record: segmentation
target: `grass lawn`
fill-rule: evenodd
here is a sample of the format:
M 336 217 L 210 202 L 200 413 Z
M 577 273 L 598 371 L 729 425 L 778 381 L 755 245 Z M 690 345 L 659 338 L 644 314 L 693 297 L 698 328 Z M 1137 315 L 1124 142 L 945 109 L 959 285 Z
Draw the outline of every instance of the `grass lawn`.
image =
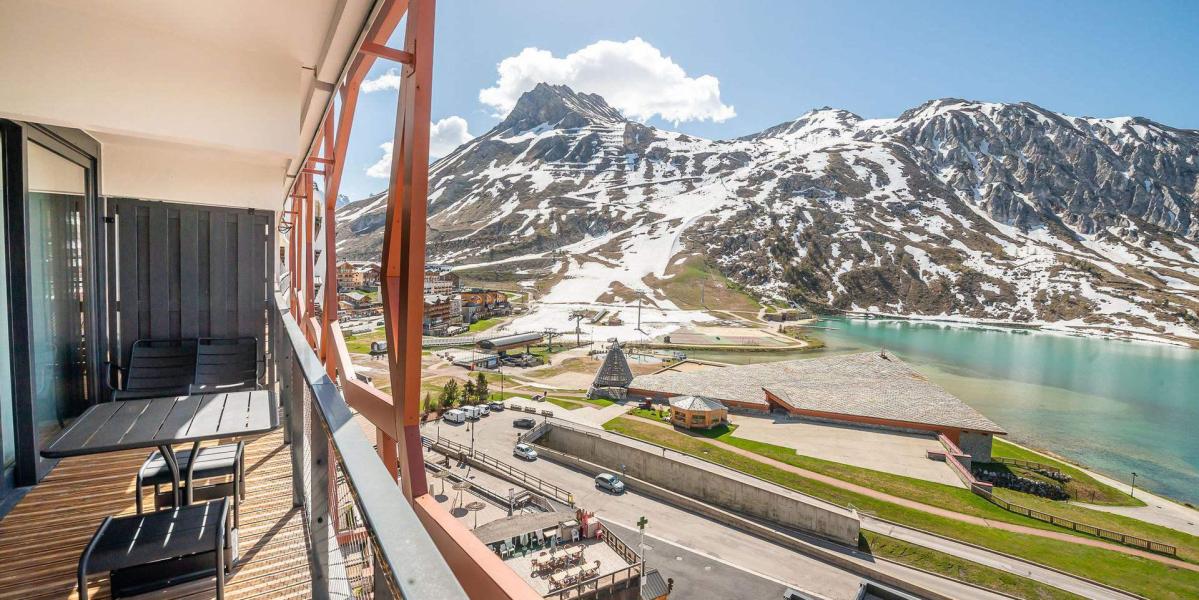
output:
M 584 397 L 577 398 L 578 401 L 593 405 L 599 408 L 610 406 L 616 403 L 612 401 L 607 399 L 599 398 L 588 398 L 584 396 Z
M 669 423 L 669 412 L 664 411 L 660 412 L 655 410 L 649 410 L 637 407 L 630 410 L 628 413 L 642 418 Z M 608 424 L 605 424 L 605 428 L 607 429 Z M 620 429 L 613 429 L 618 431 Z M 609 421 L 611 424 L 613 421 Z
M 721 431 L 714 429 L 707 431 L 692 431 L 693 434 L 709 437 L 778 461 L 900 497 L 974 516 L 1053 531 L 1075 532 L 1008 511 L 965 489 L 797 454 L 795 449 L 734 437 L 731 430 Z M 1075 521 L 1176 546 L 1182 559 L 1199 563 L 1199 537 L 1135 519 L 1013 491 L 996 488 L 996 495 L 1009 502 Z
M 366 354 L 370 352 L 371 341 L 385 341 L 387 337 L 382 326 L 371 332 L 354 335 L 344 335 L 344 339 L 346 343 L 347 350 L 352 353 Z
M 1170 567 L 1158 562 L 1113 551 L 970 524 L 908 508 L 804 477 L 714 445 L 698 437 L 689 436 L 628 417 L 619 417 L 604 424 L 605 428 L 700 457 L 842 506 L 853 505 L 856 509 L 882 518 L 1028 559 L 1117 587 L 1157 598 L 1181 599 L 1199 597 L 1199 572 Z
M 482 319 L 474 323 L 469 325 L 469 332 L 473 333 L 485 331 L 502 323 L 502 318 L 494 318 Z
M 701 256 L 690 256 L 678 267 L 673 266 L 668 270 L 673 276 L 659 282 L 660 287 L 668 298 L 686 308 L 696 308 L 705 305 L 723 310 L 750 312 L 757 312 L 760 308 L 759 303 L 740 286 L 726 277 L 713 265 L 708 264 Z
M 862 532 L 859 548 L 874 555 L 917 568 L 936 573 L 1020 598 L 1035 598 L 1045 600 L 1075 600 L 1083 597 L 1004 571 L 969 561 L 893 538 L 871 532 Z
M 568 400 L 561 398 L 551 397 L 547 396 L 545 400 L 550 403 L 569 410 L 575 410 L 583 408 L 584 404 L 574 401 Z
M 1025 449 L 1000 439 L 996 438 L 993 443 L 992 455 L 1000 457 L 1042 463 L 1056 468 L 1071 477 L 1072 481 L 1065 485 L 1072 498 L 1092 504 L 1120 506 L 1144 506 L 1144 502 L 1130 496 L 1126 493 L 1099 481 L 1072 465 Z M 1034 474 L 1033 477 L 1042 478 Z

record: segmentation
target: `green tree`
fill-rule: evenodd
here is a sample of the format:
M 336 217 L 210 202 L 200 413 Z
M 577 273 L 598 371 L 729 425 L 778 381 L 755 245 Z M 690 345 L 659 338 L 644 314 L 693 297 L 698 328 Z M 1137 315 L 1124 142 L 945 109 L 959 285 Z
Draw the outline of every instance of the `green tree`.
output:
M 488 382 L 483 372 L 479 372 L 477 376 L 477 380 L 474 386 L 480 402 L 487 402 L 489 398 L 489 389 Z
M 423 402 L 424 410 L 426 412 L 436 412 L 440 407 L 439 402 L 431 397 L 431 393 L 426 392 Z
M 477 399 L 476 388 L 472 381 L 468 379 L 463 386 L 462 390 L 463 402 L 467 404 L 477 404 Z
M 457 405 L 459 397 L 459 392 L 456 380 L 451 379 L 444 384 L 440 395 L 439 402 L 441 406 L 451 407 Z

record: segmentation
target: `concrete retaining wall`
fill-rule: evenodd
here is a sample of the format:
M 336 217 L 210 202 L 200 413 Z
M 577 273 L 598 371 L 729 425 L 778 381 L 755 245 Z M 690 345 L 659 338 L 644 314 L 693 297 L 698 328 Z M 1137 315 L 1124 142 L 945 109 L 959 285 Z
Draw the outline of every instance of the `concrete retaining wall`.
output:
M 619 473 L 621 464 L 625 466 L 626 475 L 675 493 L 685 498 L 692 498 L 717 507 L 795 529 L 853 547 L 858 543 L 860 521 L 854 512 L 817 501 L 808 502 L 802 497 L 786 495 L 717 473 L 711 469 L 683 462 L 591 433 L 555 426 L 538 440 L 538 444 Z
M 979 433 L 968 431 L 962 431 L 959 436 L 958 445 L 962 452 L 971 456 L 973 462 L 991 462 L 992 447 L 993 435 L 988 433 Z
M 822 561 L 847 571 L 896 588 L 929 600 L 949 600 L 953 599 L 897 577 L 859 561 L 854 560 L 842 552 L 823 547 L 752 520 L 626 474 L 624 481 L 628 489 L 698 514 L 717 522 Z M 592 475 L 611 469 L 539 444 L 538 449 L 541 459 L 553 461 Z M 856 532 L 852 547 L 857 547 Z

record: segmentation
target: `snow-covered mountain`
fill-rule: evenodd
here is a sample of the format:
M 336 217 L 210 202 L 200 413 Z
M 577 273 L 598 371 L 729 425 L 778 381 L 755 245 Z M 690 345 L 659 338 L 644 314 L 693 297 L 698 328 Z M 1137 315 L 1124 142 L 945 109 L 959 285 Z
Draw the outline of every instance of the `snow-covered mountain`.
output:
M 663 309 L 679 308 L 662 289 L 686 258 L 699 255 L 756 295 L 820 309 L 1017 322 L 1199 340 L 1199 132 L 1168 127 L 1143 118 L 1096 119 L 1061 115 L 1029 103 L 1007 104 L 947 99 L 933 100 L 891 119 L 865 119 L 844 110 L 821 108 L 757 134 L 734 140 L 706 140 L 629 121 L 599 97 L 544 83 L 525 94 L 502 123 L 433 164 L 431 173 L 429 260 L 494 267 L 495 277 L 554 283 L 544 299 L 547 303 L 628 302 L 642 296 Z M 341 256 L 378 255 L 384 200 L 377 195 L 345 206 L 337 212 Z

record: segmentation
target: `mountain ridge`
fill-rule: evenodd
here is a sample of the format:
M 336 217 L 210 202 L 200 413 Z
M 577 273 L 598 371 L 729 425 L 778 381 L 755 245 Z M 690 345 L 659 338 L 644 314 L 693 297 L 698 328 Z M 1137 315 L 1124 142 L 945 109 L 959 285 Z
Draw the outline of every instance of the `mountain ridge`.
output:
M 729 140 L 707 140 L 627 120 L 598 96 L 542 84 L 522 95 L 511 113 L 493 128 L 431 166 L 429 259 L 458 264 L 507 263 L 512 281 L 557 280 L 548 296 L 563 303 L 642 297 L 664 308 L 677 307 L 660 288 L 677 261 L 700 257 L 755 295 L 819 309 L 1014 322 L 1189 340 L 1199 337 L 1199 131 L 1174 128 L 1141 117 L 1093 118 L 1062 115 L 1028 102 L 1007 104 L 947 98 L 931 100 L 889 119 L 865 119 L 848 111 L 823 106 L 757 133 Z M 379 196 L 339 209 L 339 250 L 345 255 L 377 253 Z

